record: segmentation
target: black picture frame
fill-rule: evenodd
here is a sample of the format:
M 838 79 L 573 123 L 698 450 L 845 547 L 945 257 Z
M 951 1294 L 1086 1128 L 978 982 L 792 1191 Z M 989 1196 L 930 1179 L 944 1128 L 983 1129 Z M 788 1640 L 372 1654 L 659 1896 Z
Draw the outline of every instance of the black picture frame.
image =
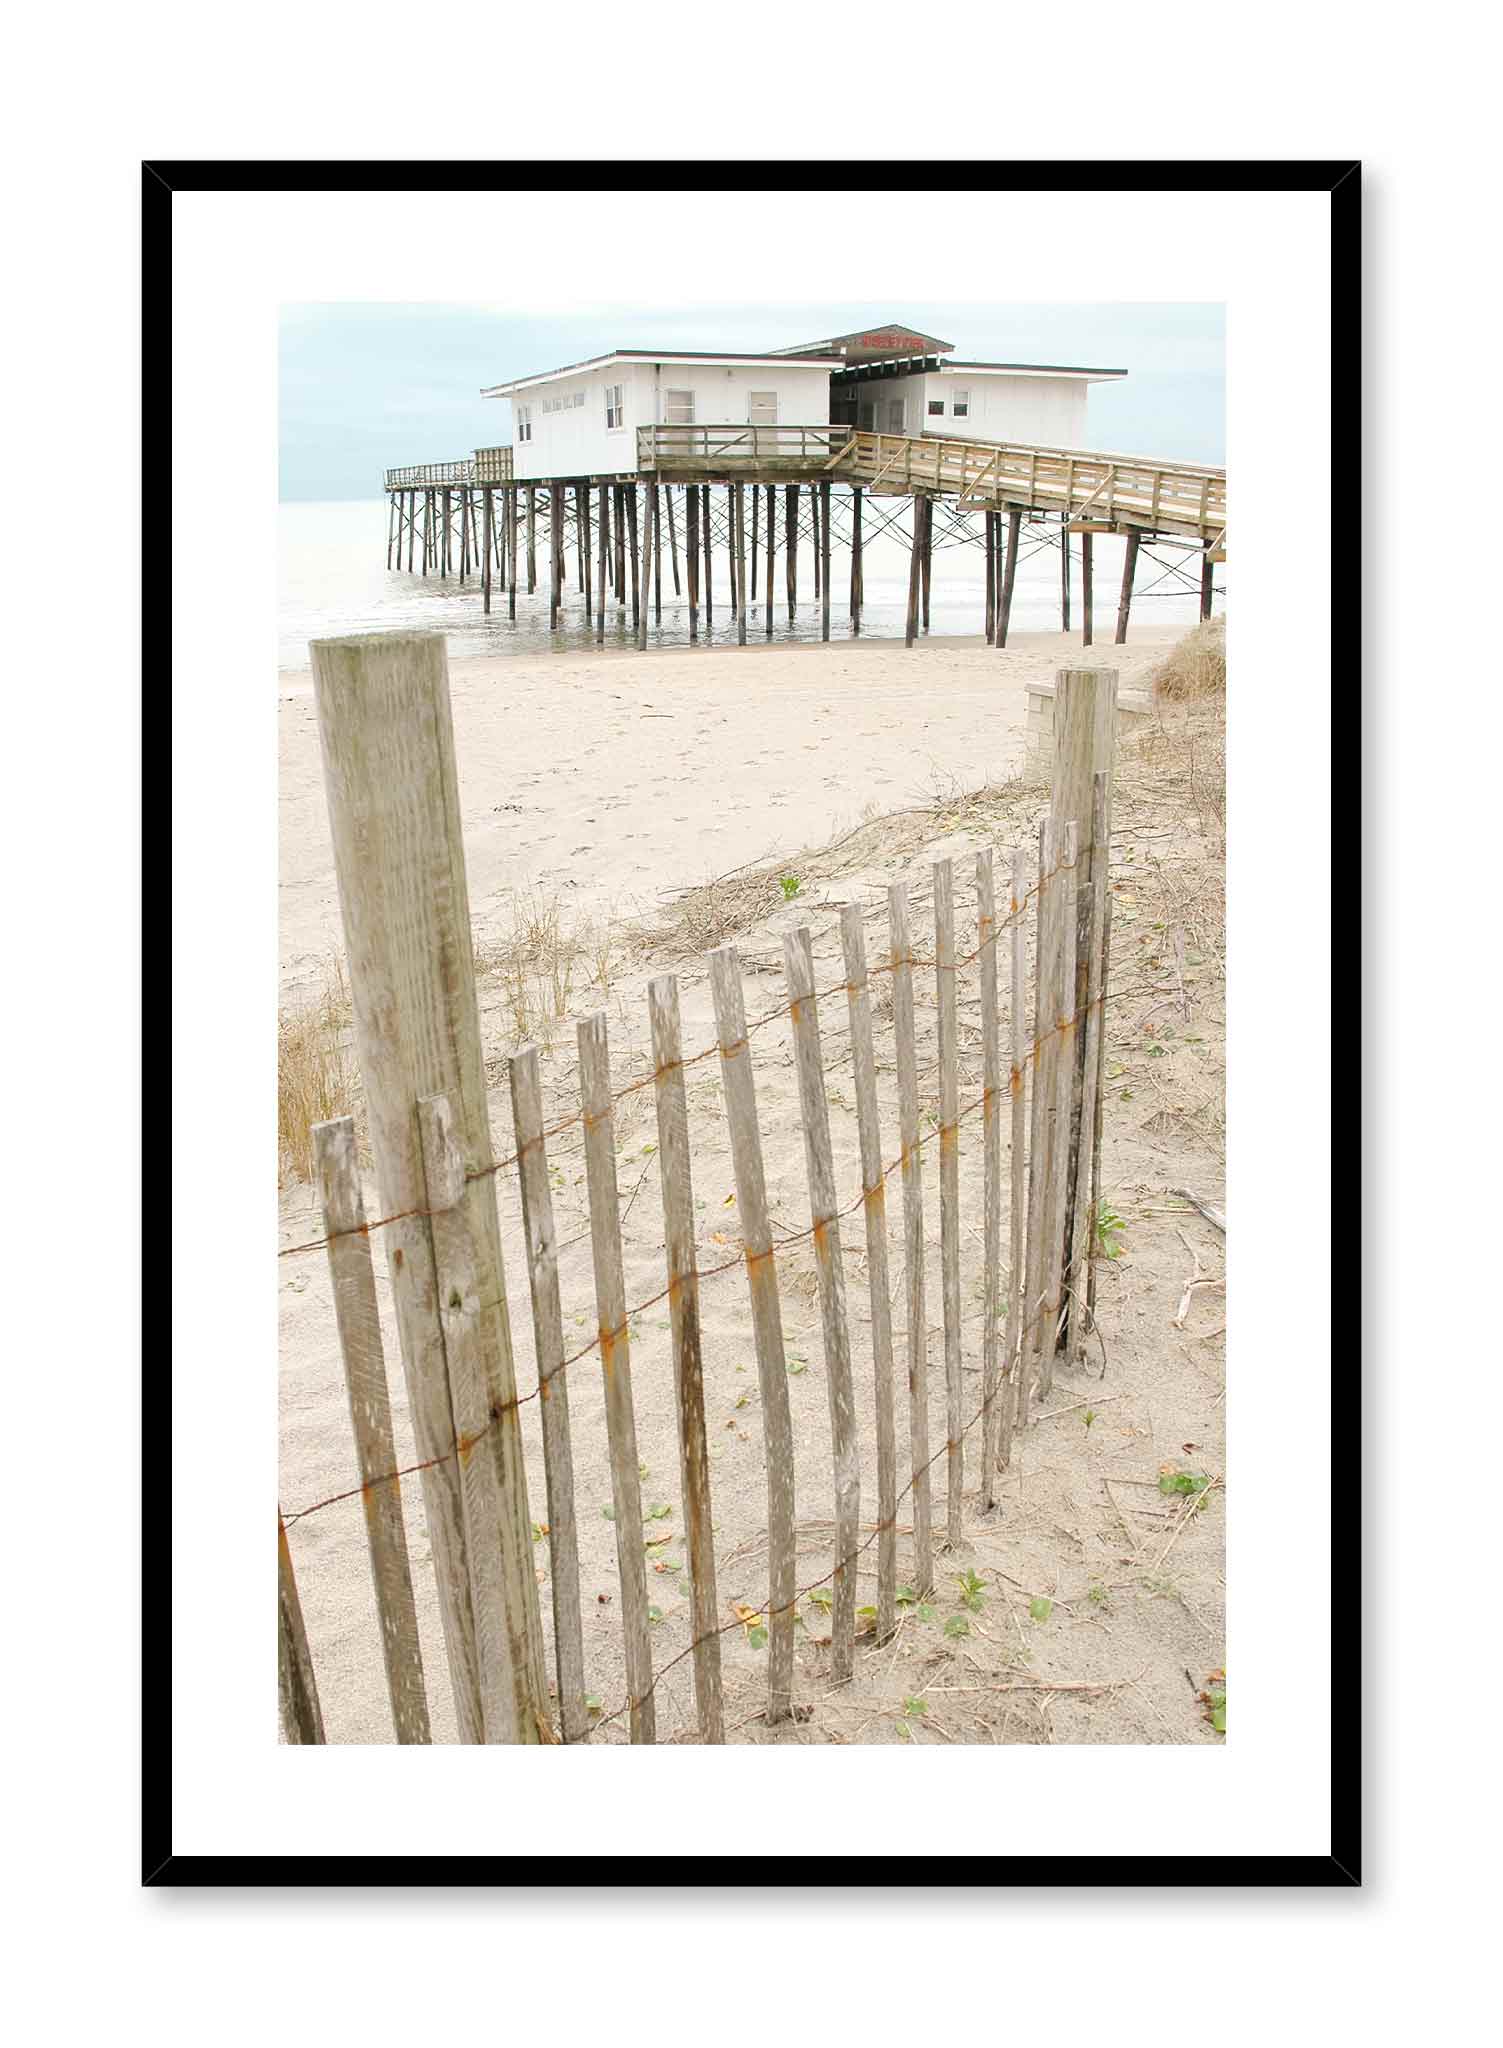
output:
M 880 1886 L 893 1882 L 886 1866 L 855 1858 L 686 1858 L 604 1854 L 588 1860 L 527 1855 L 524 1875 L 501 1857 L 178 1854 L 173 1849 L 171 1700 L 158 1675 L 171 1668 L 171 1591 L 156 1577 L 143 1585 L 143 1711 L 141 1879 L 143 1887 L 400 1886 L 680 1883 L 717 1886 Z M 178 193 L 492 191 L 597 182 L 612 166 L 491 162 L 155 161 L 142 162 L 142 443 L 156 452 L 150 478 L 143 473 L 143 532 L 161 525 L 162 479 L 172 470 L 173 196 Z M 967 162 L 965 176 L 1004 193 L 1097 191 L 1327 193 L 1330 201 L 1330 462 L 1348 478 L 1339 513 L 1342 558 L 1361 553 L 1352 507 L 1360 502 L 1361 165 L 1351 160 L 1139 162 Z M 1362 1740 L 1358 1713 L 1347 1696 L 1339 1735 L 1330 1729 L 1330 1855 L 1219 1856 L 1207 1845 L 1165 1855 L 948 1857 L 932 1874 L 934 1884 L 976 1886 L 1355 1887 L 1362 1883 Z M 832 183 L 913 189 L 953 185 L 957 167 L 946 162 L 695 163 L 639 161 L 614 167 L 634 185 L 813 188 Z M 143 1555 L 170 1556 L 172 1425 L 169 1374 L 143 1376 Z M 1359 1577 L 1360 1476 L 1345 1463 L 1326 1490 L 1331 1552 L 1348 1584 Z M 1360 1605 L 1350 1600 L 1331 1610 L 1333 1670 L 1361 1671 Z M 143 633 L 155 637 L 162 610 L 171 611 L 170 549 L 152 555 L 150 593 L 143 593 Z M 1353 672 L 1353 608 L 1342 607 L 1339 651 L 1333 613 L 1331 673 Z M 1330 829 L 1354 836 L 1356 800 L 1335 770 Z M 1354 1371 L 1342 1381 L 1344 1433 L 1359 1436 L 1360 1379 Z M 1338 1135 L 1349 1165 L 1361 1146 L 1354 1112 Z M 160 643 L 142 646 L 148 669 Z M 1334 1313 L 1327 1340 L 1335 1357 Z

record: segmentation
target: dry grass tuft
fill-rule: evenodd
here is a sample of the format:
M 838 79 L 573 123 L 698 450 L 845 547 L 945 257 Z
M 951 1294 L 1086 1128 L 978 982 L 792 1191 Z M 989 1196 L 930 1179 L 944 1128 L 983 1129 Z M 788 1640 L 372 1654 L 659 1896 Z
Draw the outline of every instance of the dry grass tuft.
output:
M 311 1181 L 315 1172 L 311 1130 L 316 1123 L 355 1112 L 359 1098 L 358 1070 L 349 1044 L 353 1009 L 341 957 L 333 955 L 326 966 L 323 987 L 311 1002 L 280 1010 L 278 1020 L 278 1136 L 279 1186 L 291 1180 Z
M 1226 622 L 1223 614 L 1202 622 L 1183 637 L 1151 671 L 1148 681 L 1156 703 L 1182 703 L 1226 694 Z
M 618 951 L 616 931 L 610 918 L 592 919 L 568 916 L 560 896 L 533 887 L 510 895 L 499 933 L 475 941 L 476 982 L 499 984 L 514 1046 L 536 1041 L 549 1044 L 554 1026 L 566 1015 L 577 992 L 597 988 L 602 998 L 608 997 Z

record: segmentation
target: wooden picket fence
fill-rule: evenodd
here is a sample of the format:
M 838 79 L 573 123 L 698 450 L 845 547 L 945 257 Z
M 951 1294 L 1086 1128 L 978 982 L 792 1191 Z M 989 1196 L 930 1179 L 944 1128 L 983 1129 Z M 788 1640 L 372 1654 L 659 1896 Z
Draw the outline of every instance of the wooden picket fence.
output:
M 460 1741 L 578 1742 L 621 1720 L 635 1743 L 657 1739 L 656 1691 L 666 1669 L 692 1659 L 698 1739 L 725 1740 L 721 1638 L 748 1621 L 718 1605 L 700 1310 L 702 1284 L 743 1271 L 763 1424 L 769 1595 L 754 1620 L 767 1650 L 765 1722 L 793 1714 L 796 1602 L 819 1586 L 830 1590 L 829 1677 L 851 1677 L 860 1648 L 892 1637 L 900 1585 L 899 1505 L 911 1500 L 911 1548 L 902 1577 L 920 1598 L 934 1586 L 935 1551 L 962 1543 L 966 1510 L 989 1511 L 1034 1397 L 1049 1393 L 1057 1357 L 1082 1355 L 1092 1326 L 1092 1263 L 1101 1151 L 1101 1066 L 1110 923 L 1107 877 L 1116 674 L 1062 670 L 1056 689 L 1056 781 L 1035 847 L 1011 851 L 1001 909 L 991 848 L 974 856 L 976 947 L 957 955 L 955 862 L 933 864 L 934 955 L 915 952 L 906 884 L 887 889 L 885 947 L 871 962 L 860 904 L 841 911 L 841 979 L 819 989 L 810 930 L 784 938 L 785 1004 L 749 1024 L 735 947 L 708 956 L 716 1042 L 684 1052 L 678 976 L 660 975 L 647 990 L 651 1077 L 614 1090 L 604 1011 L 578 1022 L 579 1111 L 548 1124 L 536 1047 L 509 1061 L 515 1152 L 495 1160 L 486 1113 L 443 643 L 438 635 L 389 635 L 313 646 L 333 837 L 382 1217 L 365 1216 L 350 1118 L 315 1129 L 324 1239 L 332 1277 L 393 1729 L 398 1743 L 432 1739 L 399 1482 L 420 1475 Z M 630 1349 L 632 1317 L 667 1299 L 693 1640 L 654 1672 Z M 813 1243 L 830 1425 L 835 1559 L 810 1587 L 795 1584 L 794 1450 L 777 1256 L 798 1239 Z M 587 1704 L 569 1373 L 597 1353 L 603 1377 L 623 1656 L 621 1704 Z M 665 1285 L 646 1302 L 626 1301 L 614 1112 L 622 1098 L 650 1084 L 656 1109 Z M 501 1256 L 496 1180 L 515 1171 L 525 1234 L 547 1508 L 548 1571 L 536 1573 L 518 1400 Z M 775 1018 L 788 1020 L 810 1205 L 808 1229 L 773 1239 L 752 1039 Z M 732 1258 L 701 1268 L 685 1069 L 718 1057 L 742 1245 Z M 571 1352 L 565 1341 L 548 1140 L 576 1124 L 583 1133 L 597 1333 Z M 981 1405 L 965 1413 L 961 1270 L 961 1126 L 978 1113 L 983 1191 Z M 279 1513 L 279 1674 L 285 1739 L 324 1740 L 315 1673 Z M 861 1185 L 840 1201 L 820 1007 L 835 1000 L 848 1030 Z M 370 1245 L 378 1227 L 384 1237 L 419 1460 L 398 1471 Z M 929 1414 L 923 1153 L 937 1139 L 945 1415 L 937 1443 Z M 862 1210 L 871 1332 L 869 1370 L 855 1371 L 840 1224 Z M 938 1120 L 921 1131 L 914 976 L 927 965 L 936 977 Z M 907 1457 L 900 1460 L 886 1183 L 900 1179 Z M 890 976 L 898 1151 L 884 1156 L 873 983 Z M 959 1103 L 958 983 L 974 970 L 979 990 L 982 1093 Z M 876 1439 L 876 1517 L 863 1538 L 858 1412 L 868 1402 Z M 857 1560 L 876 1545 L 877 1602 L 858 1632 Z M 933 1467 L 944 1463 L 944 1530 L 934 1529 Z M 538 1576 L 551 1587 L 550 1629 L 539 1615 Z

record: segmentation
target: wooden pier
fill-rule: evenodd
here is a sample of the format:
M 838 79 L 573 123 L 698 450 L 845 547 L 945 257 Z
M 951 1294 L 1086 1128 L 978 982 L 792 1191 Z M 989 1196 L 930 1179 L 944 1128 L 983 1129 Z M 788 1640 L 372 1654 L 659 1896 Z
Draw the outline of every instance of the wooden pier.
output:
M 1093 536 L 1112 533 L 1128 539 L 1114 640 L 1126 641 L 1139 549 L 1162 539 L 1198 552 L 1200 617 L 1211 616 L 1214 566 L 1226 560 L 1227 505 L 1225 469 L 1115 454 L 940 436 L 885 434 L 843 425 L 668 425 L 638 427 L 635 469 L 563 477 L 515 478 L 512 447 L 486 448 L 460 460 L 388 470 L 388 568 L 479 578 L 486 613 L 499 584 L 515 618 L 517 587 L 536 592 L 538 519 L 545 516 L 551 629 L 562 624 L 568 565 L 598 642 L 604 643 L 607 600 L 630 607 L 637 645 L 646 648 L 649 610 L 661 620 L 665 528 L 674 594 L 688 596 L 691 642 L 713 617 L 714 542 L 721 540 L 728 570 L 728 600 L 742 645 L 756 616 L 760 576 L 765 636 L 773 637 L 775 555 L 782 537 L 789 620 L 796 614 L 799 545 L 811 539 L 823 639 L 830 638 L 834 485 L 849 493 L 849 615 L 853 633 L 861 630 L 864 499 L 909 499 L 911 564 L 905 640 L 927 630 L 935 506 L 970 540 L 969 515 L 983 514 L 987 643 L 1005 648 L 1022 530 L 1057 523 L 1061 549 L 1061 629 L 1071 630 L 1070 536 L 1080 536 L 1082 644 L 1092 644 Z M 684 518 L 675 519 L 674 490 L 680 493 Z

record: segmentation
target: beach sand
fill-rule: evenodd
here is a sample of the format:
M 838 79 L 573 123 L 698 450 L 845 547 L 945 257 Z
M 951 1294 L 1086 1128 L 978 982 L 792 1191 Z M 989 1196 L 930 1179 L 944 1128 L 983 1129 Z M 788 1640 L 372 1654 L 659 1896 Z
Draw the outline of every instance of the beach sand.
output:
M 612 925 L 607 958 L 580 962 L 565 1016 L 542 1033 L 546 1115 L 567 1118 L 579 1106 L 574 1018 L 606 1008 L 616 1089 L 648 1073 L 645 982 L 668 968 L 679 974 L 686 1050 L 715 1040 L 705 968 L 681 916 L 683 890 L 770 857 L 801 878 L 794 901 L 782 901 L 775 868 L 735 927 L 752 1018 L 784 1002 L 782 935 L 810 926 L 819 989 L 840 983 L 839 906 L 861 901 L 875 958 L 888 879 L 910 879 L 916 950 L 932 954 L 932 860 L 954 855 L 961 952 L 974 944 L 974 850 L 1029 843 L 1043 795 L 1018 783 L 1027 681 L 1082 662 L 1114 667 L 1132 685 L 1176 633 L 1117 648 L 1030 634 L 1002 653 L 965 641 L 455 661 L 451 681 L 472 913 L 482 955 L 509 927 L 511 891 L 535 887 L 569 918 Z M 1221 979 L 1192 930 L 1177 1033 L 1151 998 L 1164 969 L 1145 861 L 1203 879 L 1216 867 L 1189 809 L 1134 790 L 1123 773 L 1114 850 L 1114 982 L 1148 992 L 1111 1015 L 1104 1190 L 1126 1223 L 1124 1255 L 1100 1268 L 1106 1374 L 1058 1371 L 1047 1415 L 1022 1439 L 992 1515 L 969 1498 L 965 1547 L 940 1559 L 933 1618 L 908 1620 L 887 1648 L 860 1650 L 854 1683 L 831 1689 L 819 1604 L 802 1604 L 795 1693 L 814 1713 L 773 1736 L 757 1718 L 767 1661 L 736 1629 L 721 1639 L 734 1740 L 1192 1742 L 1214 1740 L 1194 1690 L 1224 1662 L 1221 1489 L 1180 1535 L 1182 1502 L 1159 1493 L 1160 1466 L 1223 1472 L 1224 1301 L 1201 1291 L 1182 1330 L 1174 1325 L 1193 1243 L 1208 1275 L 1220 1272 L 1221 1238 L 1168 1190 L 1188 1185 L 1220 1204 Z M 766 1500 L 759 1403 L 743 1273 L 734 1266 L 702 1291 L 720 1610 L 766 1603 Z M 292 1549 L 331 1742 L 391 1740 L 359 1498 L 293 1524 Z M 356 1482 L 326 1263 L 321 1251 L 281 1261 L 280 1499 L 288 1514 Z M 340 936 L 309 679 L 281 678 L 283 1001 L 317 985 Z M 688 1608 L 666 1303 L 631 1318 L 631 1367 L 643 1477 L 644 1541 L 672 1539 L 649 1551 L 655 1669 L 688 1646 Z M 607 1715 L 623 1701 L 617 1571 L 598 1359 L 589 1353 L 570 1372 L 588 1683 Z M 806 1241 L 778 1255 L 794 1426 L 800 1586 L 830 1568 L 831 1441 L 813 1261 Z M 809 1202 L 787 1019 L 756 1034 L 754 1063 L 775 1237 L 805 1228 Z M 664 1285 L 653 1091 L 644 1087 L 614 1117 L 629 1302 L 644 1302 Z M 717 1059 L 688 1076 L 700 1266 L 732 1262 L 740 1243 Z M 566 1341 L 587 1342 L 595 1311 L 578 1128 L 551 1142 Z M 980 1404 L 981 1119 L 970 1118 L 961 1138 L 964 1415 Z M 858 1211 L 841 1224 L 862 1457 L 862 1522 L 876 1511 L 865 1235 Z M 455 1739 L 418 1483 L 403 1488 L 435 1739 Z M 819 1004 L 841 1204 L 860 1188 L 844 998 Z M 505 1057 L 516 1046 L 515 1009 L 498 977 L 482 973 L 479 992 L 495 1151 L 513 1149 Z M 536 1386 L 516 1180 L 496 1176 L 520 1393 Z M 925 1147 L 931 1453 L 945 1426 L 936 1147 Z M 899 1203 L 891 1199 L 900 1480 L 909 1470 Z M 400 1461 L 415 1453 L 380 1247 L 375 1260 Z M 693 1729 L 691 1664 L 669 1671 L 657 1693 L 660 1740 Z M 890 1004 L 875 1006 L 885 1158 L 897 1152 Z M 925 1108 L 936 1103 L 934 973 L 918 970 L 920 1077 Z M 980 1091 L 975 969 L 961 987 L 961 1103 Z M 294 1182 L 281 1195 L 281 1243 L 319 1235 L 312 1191 Z M 547 1515 L 536 1401 L 523 1408 L 532 1519 Z M 981 1610 L 963 1610 L 956 1580 L 971 1569 L 987 1584 Z M 899 1579 L 909 1579 L 911 1501 L 900 1504 Z M 861 1558 L 859 1599 L 875 1599 L 876 1543 Z M 944 1529 L 945 1460 L 933 1467 L 936 1530 Z M 549 1626 L 546 1540 L 536 1550 L 545 1627 Z M 976 1488 L 979 1428 L 967 1437 L 967 1494 Z M 962 1612 L 970 1634 L 946 1638 L 942 1623 Z

